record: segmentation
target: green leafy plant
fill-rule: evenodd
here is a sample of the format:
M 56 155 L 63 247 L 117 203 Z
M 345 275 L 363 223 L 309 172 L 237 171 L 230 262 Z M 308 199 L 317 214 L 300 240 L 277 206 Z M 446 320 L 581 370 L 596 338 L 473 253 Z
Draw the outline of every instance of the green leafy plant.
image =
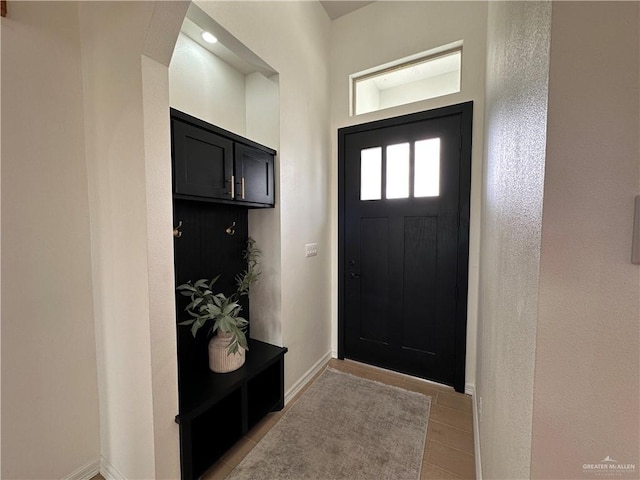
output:
M 212 322 L 209 333 L 213 334 L 217 331 L 233 335 L 226 353 L 231 354 L 237 353 L 240 347 L 248 350 L 247 338 L 245 334 L 248 322 L 245 318 L 239 316 L 242 308 L 239 302 L 240 298 L 249 294 L 252 286 L 257 280 L 260 274 L 258 264 L 261 253 L 253 239 L 249 237 L 246 248 L 243 252 L 243 257 L 247 263 L 247 269 L 235 277 L 237 289 L 235 293 L 228 297 L 222 293 L 213 293 L 214 285 L 220 277 L 219 275 L 210 280 L 201 278 L 194 283 L 190 281 L 177 287 L 180 294 L 190 297 L 191 301 L 185 309 L 192 319 L 180 323 L 180 325 L 191 326 L 191 333 L 195 337 L 199 329 Z

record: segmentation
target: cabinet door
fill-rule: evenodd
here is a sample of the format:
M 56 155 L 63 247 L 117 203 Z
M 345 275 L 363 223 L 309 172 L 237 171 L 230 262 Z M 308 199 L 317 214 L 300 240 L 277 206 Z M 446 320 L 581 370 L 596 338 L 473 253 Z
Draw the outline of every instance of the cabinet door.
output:
M 232 199 L 233 152 L 233 141 L 210 132 L 174 119 L 172 123 L 174 180 L 174 192 L 180 194 L 222 199 Z
M 236 199 L 247 202 L 260 203 L 270 205 L 274 205 L 275 201 L 274 188 L 274 159 L 273 155 L 256 148 L 241 144 L 236 143 L 235 160 L 236 192 Z

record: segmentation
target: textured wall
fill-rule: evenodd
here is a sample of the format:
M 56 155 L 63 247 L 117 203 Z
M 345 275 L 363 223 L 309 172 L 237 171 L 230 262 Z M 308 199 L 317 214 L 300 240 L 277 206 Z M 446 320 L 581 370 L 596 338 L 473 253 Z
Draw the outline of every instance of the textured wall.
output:
M 550 35 L 550 2 L 490 2 L 488 15 L 485 138 L 486 149 L 484 177 L 479 316 L 477 394 L 479 409 L 481 455 L 484 479 L 529 478 L 538 287 L 546 131 L 548 58 Z
M 47 479 L 62 478 L 83 467 L 95 468 L 99 458 L 98 394 L 96 378 L 96 348 L 94 332 L 87 182 L 82 95 L 82 78 L 77 5 L 71 2 L 12 2 L 8 18 L 2 18 L 2 362 L 2 479 Z
M 531 471 L 533 478 L 595 478 L 595 473 L 583 473 L 583 464 L 597 463 L 609 456 L 623 464 L 636 464 L 636 470 L 619 478 L 637 478 L 640 473 L 639 442 L 640 387 L 639 380 L 640 268 L 630 263 L 633 198 L 640 193 L 639 110 L 639 4 L 635 2 L 559 2 L 553 4 L 549 93 L 548 135 L 540 279 L 540 299 L 536 364 Z
M 480 204 L 483 144 L 484 82 L 487 4 L 483 2 L 418 2 L 375 2 L 332 22 L 331 49 L 331 136 L 333 144 L 332 155 L 332 216 L 333 220 L 332 277 L 333 350 L 337 351 L 337 150 L 337 129 L 343 127 L 474 100 L 473 131 L 469 271 L 466 381 L 467 387 L 473 387 L 475 380 L 475 360 L 480 224 Z M 459 93 L 352 117 L 349 116 L 349 75 L 459 40 L 463 40 L 462 89 Z

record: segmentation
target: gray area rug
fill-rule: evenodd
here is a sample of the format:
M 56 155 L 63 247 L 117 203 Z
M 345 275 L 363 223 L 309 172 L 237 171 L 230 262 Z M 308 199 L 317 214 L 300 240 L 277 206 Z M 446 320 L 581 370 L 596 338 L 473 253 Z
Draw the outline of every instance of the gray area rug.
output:
M 247 479 L 260 480 L 318 480 L 341 479 L 357 480 L 394 479 L 419 479 L 431 400 L 428 396 L 364 379 L 328 368 L 304 393 L 226 479 L 235 480 Z

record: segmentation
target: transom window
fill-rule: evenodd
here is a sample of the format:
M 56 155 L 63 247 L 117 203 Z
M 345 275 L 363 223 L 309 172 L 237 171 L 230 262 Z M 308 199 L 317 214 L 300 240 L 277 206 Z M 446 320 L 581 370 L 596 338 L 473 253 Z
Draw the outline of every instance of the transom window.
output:
M 408 142 L 390 145 L 373 147 L 361 150 L 361 179 L 360 200 L 365 201 L 388 199 L 400 199 L 426 197 L 437 197 L 440 193 L 440 138 L 429 138 L 410 143 Z
M 358 115 L 460 92 L 461 88 L 462 42 L 455 43 L 443 46 L 364 71 L 356 73 L 350 76 L 351 86 L 351 115 Z

